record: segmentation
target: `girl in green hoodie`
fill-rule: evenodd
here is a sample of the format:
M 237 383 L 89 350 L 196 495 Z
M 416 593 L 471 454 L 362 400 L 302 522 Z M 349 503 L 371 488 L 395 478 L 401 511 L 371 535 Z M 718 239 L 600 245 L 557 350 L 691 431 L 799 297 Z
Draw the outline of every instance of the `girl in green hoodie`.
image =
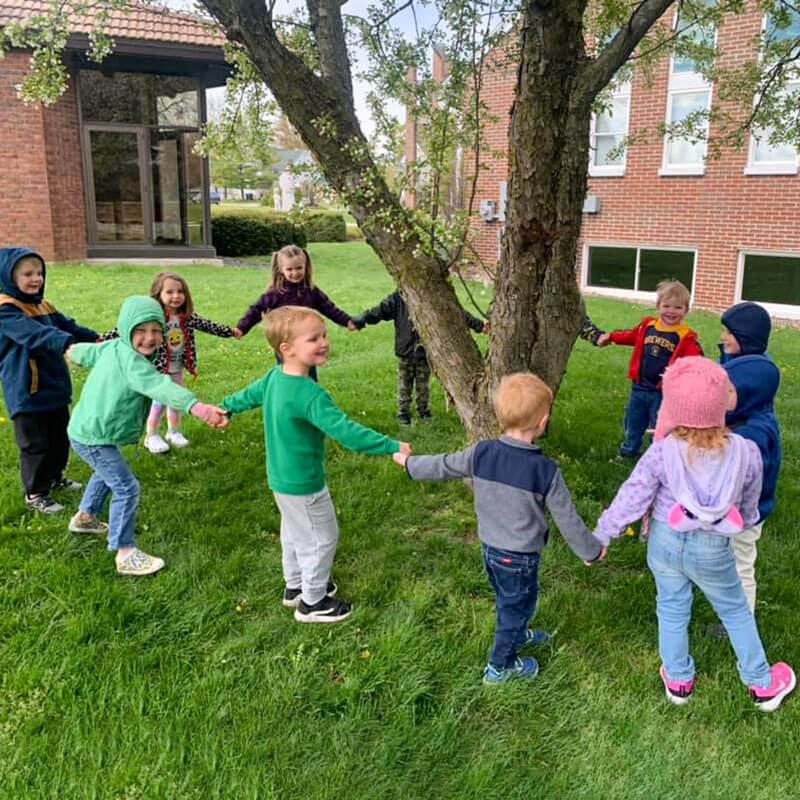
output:
M 163 339 L 165 320 L 160 304 L 150 297 L 132 296 L 123 301 L 118 320 L 119 338 L 97 344 L 77 344 L 68 349 L 67 356 L 72 362 L 93 368 L 87 380 L 69 425 L 68 432 L 73 449 L 93 470 L 76 515 L 70 520 L 69 529 L 74 532 L 107 533 L 109 551 L 116 551 L 116 571 L 123 575 L 148 575 L 164 567 L 164 560 L 149 555 L 136 548 L 134 530 L 140 490 L 139 484 L 119 450 L 120 445 L 137 443 L 144 426 L 151 401 L 157 401 L 190 413 L 212 427 L 224 427 L 228 424 L 225 412 L 216 407 L 199 402 L 194 395 L 159 372 L 152 362 Z M 108 525 L 99 521 L 97 517 L 109 492 L 111 496 Z

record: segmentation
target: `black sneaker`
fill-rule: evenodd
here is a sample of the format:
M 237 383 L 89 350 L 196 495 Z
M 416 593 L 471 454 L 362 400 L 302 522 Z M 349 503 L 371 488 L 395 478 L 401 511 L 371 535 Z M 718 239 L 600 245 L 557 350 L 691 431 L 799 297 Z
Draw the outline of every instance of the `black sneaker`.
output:
M 55 514 L 64 510 L 64 506 L 56 501 L 49 495 L 40 495 L 32 498 L 26 495 L 25 502 L 28 509 L 36 511 L 43 514 Z
M 72 491 L 80 491 L 83 487 L 83 483 L 63 477 L 53 482 L 51 487 L 51 491 L 63 490 Z
M 432 412 L 428 409 L 418 410 L 418 416 L 420 420 L 428 420 L 432 419 Z
M 309 623 L 334 623 L 345 619 L 351 614 L 352 606 L 336 598 L 326 597 L 310 607 L 301 599 L 294 613 L 295 621 Z
M 407 413 L 401 412 L 397 414 L 397 418 L 398 422 L 402 425 L 411 425 L 411 420 L 410 415 Z
M 302 588 L 293 588 L 285 587 L 282 600 L 282 606 L 289 608 L 296 608 L 300 605 Z M 326 596 L 330 598 L 335 596 L 338 587 L 335 583 L 328 581 L 326 589 Z

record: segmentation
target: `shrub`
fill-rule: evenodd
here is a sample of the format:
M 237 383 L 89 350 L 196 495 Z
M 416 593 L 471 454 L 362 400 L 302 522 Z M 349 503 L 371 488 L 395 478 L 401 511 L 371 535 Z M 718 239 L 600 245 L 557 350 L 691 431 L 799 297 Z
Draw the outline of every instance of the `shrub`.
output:
M 344 217 L 338 214 L 322 213 L 310 213 L 303 224 L 308 242 L 347 242 L 347 227 Z
M 241 256 L 266 255 L 289 244 L 296 244 L 302 247 L 306 246 L 307 238 L 305 232 L 300 228 L 284 220 L 268 220 L 249 217 L 229 216 L 219 216 L 212 219 L 212 242 L 219 255 L 232 257 Z

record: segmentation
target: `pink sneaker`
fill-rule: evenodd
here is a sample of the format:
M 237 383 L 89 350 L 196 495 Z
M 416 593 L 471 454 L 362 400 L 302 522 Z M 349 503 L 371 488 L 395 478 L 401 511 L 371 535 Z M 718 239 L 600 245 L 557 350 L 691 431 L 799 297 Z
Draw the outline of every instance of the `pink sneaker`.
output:
M 667 699 L 672 703 L 676 705 L 685 705 L 689 700 L 695 684 L 695 677 L 687 682 L 673 681 L 669 681 L 663 663 L 660 668 L 660 676 L 665 688 Z
M 785 697 L 796 687 L 796 675 L 790 666 L 783 662 L 779 662 L 770 667 L 771 683 L 769 687 L 750 686 L 749 692 L 758 709 L 765 712 L 775 711 L 780 705 Z

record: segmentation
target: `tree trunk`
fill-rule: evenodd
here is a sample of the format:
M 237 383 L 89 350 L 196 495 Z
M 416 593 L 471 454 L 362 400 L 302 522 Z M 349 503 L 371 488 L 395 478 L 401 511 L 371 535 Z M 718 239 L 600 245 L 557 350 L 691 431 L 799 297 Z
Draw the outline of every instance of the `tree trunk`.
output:
M 342 89 L 351 85 L 345 45 L 339 26 L 327 22 L 339 12 L 337 3 L 318 0 L 320 13 L 312 15 L 320 58 L 328 57 L 319 77 L 278 41 L 262 0 L 203 0 L 204 5 L 226 30 L 230 40 L 241 43 L 288 118 L 313 153 L 332 187 L 343 196 L 366 238 L 401 289 L 424 344 L 434 372 L 450 395 L 471 440 L 496 435 L 497 427 L 490 400 L 491 390 L 504 374 L 531 369 L 557 390 L 580 324 L 582 306 L 573 267 L 588 166 L 588 142 L 591 97 L 579 88 L 583 59 L 582 0 L 555 3 L 528 0 L 523 18 L 518 90 L 511 121 L 508 220 L 491 313 L 490 354 L 485 362 L 464 324 L 463 315 L 444 262 L 425 252 L 426 245 L 397 196 L 392 194 L 372 160 L 350 102 L 342 103 Z

